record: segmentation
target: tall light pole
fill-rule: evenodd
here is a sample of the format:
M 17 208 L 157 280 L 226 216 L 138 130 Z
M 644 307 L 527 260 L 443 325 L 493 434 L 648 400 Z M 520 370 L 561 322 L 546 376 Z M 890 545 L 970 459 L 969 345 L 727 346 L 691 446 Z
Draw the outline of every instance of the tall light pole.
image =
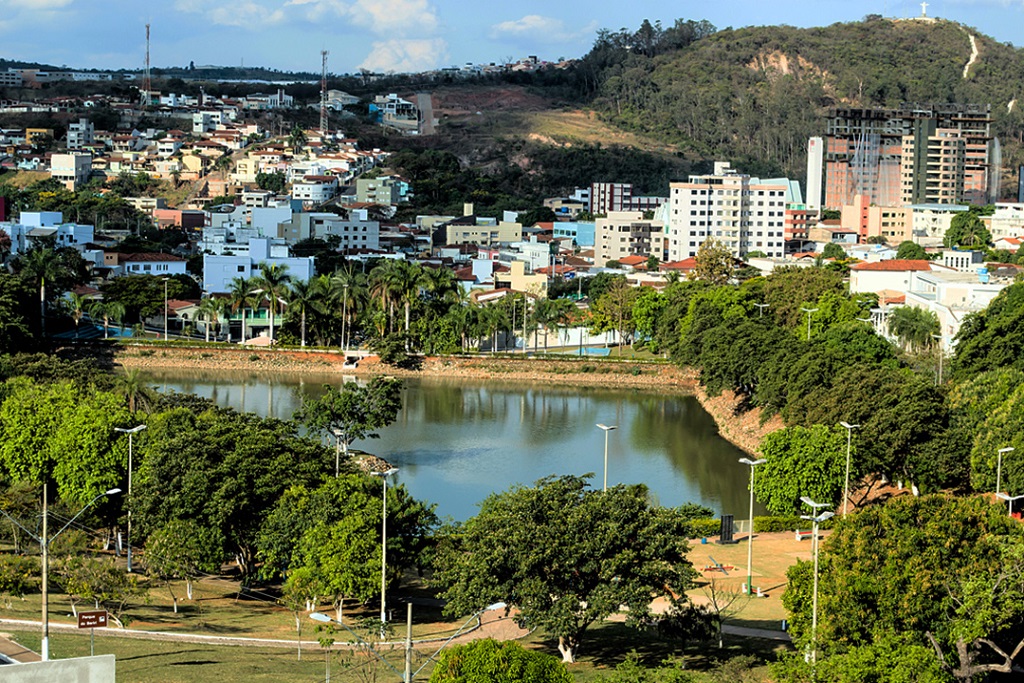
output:
M 127 503 L 128 507 L 127 516 L 127 572 L 132 572 L 131 528 L 132 506 L 132 484 L 133 440 L 134 434 L 146 429 L 148 425 L 140 424 L 133 428 L 124 428 L 114 427 L 115 431 L 128 434 L 129 440 L 128 486 L 127 495 Z
M 846 462 L 846 469 L 844 490 L 843 517 L 847 514 L 849 495 L 849 486 L 851 462 L 851 442 L 852 430 L 860 427 L 859 423 L 855 425 L 842 421 L 838 423 L 848 431 Z
M 812 666 L 816 663 L 816 639 L 818 592 L 818 525 L 834 516 L 832 510 L 817 514 L 818 509 L 828 507 L 828 504 L 816 503 L 807 497 L 801 497 L 802 501 L 813 509 L 814 515 L 801 515 L 802 519 L 812 521 L 812 548 L 814 568 L 812 607 L 812 650 L 811 654 Z
M 933 334 L 930 336 L 938 341 L 937 348 L 939 357 L 938 372 L 936 385 L 938 386 L 942 384 L 943 366 L 943 361 L 944 351 L 942 347 L 942 342 L 943 338 L 941 334 Z
M 380 472 L 372 472 L 372 476 L 380 476 L 383 483 L 383 492 L 382 497 L 383 503 L 382 534 L 382 559 L 381 582 L 381 613 L 380 618 L 382 626 L 387 623 L 385 598 L 386 594 L 386 545 L 387 541 L 386 532 L 387 508 L 386 491 L 387 493 L 387 478 L 398 473 L 399 469 L 392 467 L 386 471 Z
M 810 308 L 801 307 L 801 311 L 807 313 L 807 340 L 809 341 L 811 334 L 811 315 L 819 310 L 818 308 L 808 309 Z
M 167 342 L 169 337 L 168 332 L 168 278 L 163 278 L 164 284 L 164 341 Z
M 48 570 L 49 544 L 70 526 L 94 503 L 102 497 L 116 495 L 122 491 L 118 488 L 113 488 L 95 496 L 55 534 L 48 536 L 48 503 L 46 482 L 43 486 L 42 530 L 42 536 L 37 536 L 14 519 L 5 511 L 0 508 L 0 513 L 34 540 L 40 544 L 42 556 L 41 569 L 41 588 L 42 610 L 41 618 L 42 624 L 41 655 L 42 661 L 49 661 L 48 589 Z
M 615 425 L 610 426 L 599 423 L 595 425 L 604 431 L 605 440 L 604 441 L 604 466 L 603 489 L 606 493 L 607 487 L 608 459 L 608 437 L 610 431 L 617 429 Z
M 1015 450 L 1015 448 L 1011 446 L 1009 447 L 1005 447 L 998 450 L 997 467 L 996 495 L 998 495 L 1001 490 L 1001 463 L 1003 454 L 1011 452 Z
M 340 459 L 341 443 L 343 432 L 337 428 L 333 428 L 332 431 L 336 439 L 336 457 L 335 478 L 338 478 L 340 473 Z
M 342 332 L 343 340 L 343 345 L 345 354 L 347 357 L 348 345 L 348 339 L 346 335 L 347 325 L 347 298 L 348 284 L 347 282 L 343 284 L 343 328 Z
M 769 307 L 769 304 L 765 303 L 754 303 L 754 306 L 758 307 L 759 311 L 759 318 L 763 318 L 763 315 L 764 309 Z
M 751 596 L 752 586 L 752 544 L 754 536 L 753 521 L 754 479 L 754 473 L 756 466 L 767 462 L 764 458 L 753 460 L 746 458 L 742 458 L 738 461 L 750 467 L 749 519 L 748 547 L 747 578 L 747 594 Z

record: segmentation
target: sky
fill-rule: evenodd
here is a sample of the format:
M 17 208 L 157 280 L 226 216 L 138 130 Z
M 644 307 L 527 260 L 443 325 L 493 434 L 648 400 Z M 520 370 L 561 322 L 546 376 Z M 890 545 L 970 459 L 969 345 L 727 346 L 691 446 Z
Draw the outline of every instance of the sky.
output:
M 500 62 L 532 55 L 547 60 L 580 57 L 590 49 L 599 28 L 635 30 L 644 18 L 669 26 L 678 18 L 709 21 L 719 28 L 777 24 L 805 27 L 860 20 L 867 14 L 907 17 L 921 14 L 920 3 L 906 0 L 724 0 L 714 3 L 685 0 L 561 0 L 504 2 L 489 0 L 0 0 L 0 57 L 78 68 L 113 69 L 141 69 L 145 59 L 145 23 L 151 24 L 151 63 L 154 67 L 195 65 L 260 66 L 282 70 L 320 71 L 320 50 L 329 50 L 328 71 L 333 74 L 352 73 L 360 69 L 382 72 L 414 72 L 454 65 Z M 974 27 L 1000 41 L 1024 46 L 1024 0 L 933 0 L 927 13 Z

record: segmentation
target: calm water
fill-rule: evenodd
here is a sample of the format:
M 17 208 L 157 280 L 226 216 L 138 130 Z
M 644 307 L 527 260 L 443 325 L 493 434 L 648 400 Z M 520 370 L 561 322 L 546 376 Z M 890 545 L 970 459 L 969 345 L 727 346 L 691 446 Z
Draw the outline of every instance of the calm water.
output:
M 747 515 L 749 470 L 737 461 L 744 453 L 719 436 L 714 422 L 693 397 L 634 391 L 517 384 L 417 379 L 406 382 L 402 409 L 395 424 L 380 431 L 380 439 L 356 442 L 353 447 L 377 454 L 401 469 L 397 477 L 416 497 L 437 503 L 437 514 L 463 520 L 475 514 L 479 502 L 489 494 L 507 489 L 511 484 L 530 484 L 546 475 L 595 473 L 594 486 L 602 486 L 604 434 L 595 423 L 619 425 L 609 436 L 608 482 L 615 483 L 645 483 L 662 505 L 672 506 L 695 501 L 745 520 Z M 208 371 L 149 371 L 155 388 L 197 394 L 238 410 L 287 419 L 301 404 L 302 397 L 320 394 L 324 383 L 341 384 L 339 375 L 297 377 L 289 374 L 212 373 Z

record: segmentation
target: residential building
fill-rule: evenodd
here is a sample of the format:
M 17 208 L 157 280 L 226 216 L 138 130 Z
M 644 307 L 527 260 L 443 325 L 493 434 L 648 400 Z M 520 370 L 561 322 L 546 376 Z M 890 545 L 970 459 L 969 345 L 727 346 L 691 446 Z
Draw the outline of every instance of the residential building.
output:
M 611 261 L 620 261 L 629 256 L 639 256 L 645 260 L 653 254 L 660 262 L 666 259 L 665 250 L 664 225 L 652 220 L 645 220 L 643 212 L 613 211 L 595 221 L 595 261 L 598 266 L 604 266 Z
M 1000 292 L 1012 282 L 1012 278 L 995 278 L 982 266 L 977 273 L 969 273 L 944 270 L 918 271 L 912 274 L 911 281 L 906 291 L 905 304 L 933 312 L 939 320 L 942 350 L 946 353 L 950 352 L 966 316 L 984 310 Z
M 395 178 L 387 177 L 370 179 L 360 178 L 356 180 L 356 201 L 360 203 L 388 205 L 396 205 L 401 201 L 399 181 Z
M 333 236 L 339 239 L 338 251 L 359 250 L 371 250 L 375 251 L 380 249 L 380 222 L 368 220 L 367 211 L 353 211 L 349 219 L 332 213 L 293 213 L 289 220 L 280 222 L 277 235 L 290 243 L 312 238 L 325 239 Z
M 812 212 L 818 212 L 821 208 L 824 158 L 824 143 L 822 137 L 810 137 L 808 145 L 807 180 L 806 178 L 807 197 L 806 208 Z
M 69 124 L 67 132 L 67 148 L 70 150 L 77 150 L 87 145 L 91 145 L 95 143 L 95 131 L 94 126 L 87 118 L 81 118 L 78 122 Z
M 925 246 L 936 246 L 941 245 L 946 232 L 949 228 L 953 217 L 959 213 L 970 210 L 968 206 L 948 204 L 925 204 L 909 206 L 912 212 L 912 232 L 914 241 Z
M 71 223 L 63 223 L 63 216 L 61 212 L 22 212 L 17 222 L 0 223 L 0 229 L 7 234 L 11 242 L 11 256 L 16 256 L 33 248 L 35 241 L 44 238 L 54 238 L 57 247 L 72 247 L 81 250 L 95 239 L 94 226 Z
M 912 209 L 908 207 L 894 207 L 871 205 L 866 195 L 856 195 L 852 204 L 842 206 L 840 224 L 843 228 L 856 230 L 862 243 L 871 237 L 885 237 L 888 243 L 895 244 L 912 239 Z
M 632 211 L 653 211 L 659 206 L 667 202 L 668 198 L 648 196 L 634 196 L 632 185 L 627 183 L 596 182 L 591 184 L 589 199 L 590 212 L 595 216 L 607 214 L 611 212 Z
M 991 203 L 999 193 L 999 171 L 992 158 L 992 151 L 996 143 L 991 133 L 992 120 L 990 105 L 950 104 L 905 104 L 897 109 L 836 108 L 829 113 L 825 141 L 825 207 L 835 209 L 851 204 L 855 195 L 866 195 L 872 203 L 885 206 L 899 206 L 905 203 L 924 203 L 912 198 L 926 191 L 929 169 L 946 167 L 945 175 L 954 175 L 960 152 L 949 146 L 944 156 L 940 152 L 942 138 L 935 139 L 939 130 L 947 131 L 942 135 L 961 140 L 963 147 L 963 184 L 952 191 L 971 203 Z M 914 178 L 921 177 L 917 187 L 911 181 L 909 202 L 904 202 L 904 182 L 909 174 Z M 938 158 L 946 160 L 938 166 L 928 166 Z M 945 178 L 945 182 L 960 182 L 954 178 Z M 907 135 L 913 138 L 909 144 L 904 141 Z
M 293 199 L 312 204 L 322 204 L 334 198 L 338 191 L 338 178 L 334 176 L 306 176 L 302 181 L 293 183 L 292 188 L 292 195 Z
M 946 267 L 959 272 L 972 273 L 977 273 L 979 268 L 983 267 L 984 263 L 984 252 L 978 251 L 965 251 L 950 249 L 942 250 L 941 263 Z
M 546 275 L 527 272 L 526 263 L 522 261 L 512 261 L 509 265 L 509 271 L 496 271 L 492 274 L 495 289 L 506 288 L 540 297 L 546 297 L 547 293 L 548 279 Z
M 965 140 L 956 129 L 936 129 L 935 119 L 915 119 L 912 124 L 914 133 L 902 137 L 901 168 L 901 204 L 906 205 L 930 203 L 941 204 L 956 204 L 963 200 L 965 177 L 966 149 Z
M 315 274 L 313 257 L 272 256 L 271 241 L 268 237 L 249 239 L 248 252 L 221 256 L 208 254 L 204 255 L 203 289 L 207 294 L 218 293 L 228 293 L 231 289 L 231 282 L 236 277 L 249 278 L 259 273 L 260 264 L 275 264 L 284 268 L 293 281 L 306 282 Z
M 993 238 L 997 240 L 1001 238 L 1010 237 L 1017 238 L 1024 237 L 1024 203 L 996 202 L 993 215 L 988 218 L 988 227 Z
M 167 276 L 181 274 L 187 274 L 186 267 L 187 260 L 181 257 L 169 254 L 157 253 L 120 254 L 118 262 L 125 275 L 144 275 Z
M 850 267 L 850 294 L 867 293 L 879 293 L 885 291 L 905 292 L 909 290 L 915 273 L 936 271 L 955 272 L 951 269 L 937 263 L 926 260 L 891 259 L 879 261 L 859 263 Z
M 465 244 L 474 244 L 484 246 L 494 246 L 522 241 L 523 229 L 520 223 L 508 220 L 499 221 L 495 218 L 479 217 L 475 215 L 473 204 L 467 203 L 464 207 L 464 216 L 434 224 L 432 242 L 433 246 Z M 431 221 L 429 217 L 418 217 L 418 223 L 423 218 L 425 224 Z
M 596 224 L 592 222 L 559 221 L 553 225 L 553 235 L 554 239 L 568 238 L 573 240 L 574 244 L 578 247 L 595 247 Z
M 726 162 L 715 162 L 713 174 L 691 176 L 688 182 L 671 182 L 667 236 L 667 261 L 679 261 L 696 255 L 701 244 L 710 237 L 730 251 L 735 258 L 743 259 L 749 251 L 761 251 L 769 257 L 778 258 L 784 255 L 784 235 L 785 211 L 788 204 L 802 202 L 798 183 L 785 179 L 759 179 L 737 172 Z
M 51 166 L 50 171 L 51 177 L 61 183 L 70 191 L 76 191 L 88 181 L 92 168 L 92 158 L 90 154 L 74 153 L 53 154 L 51 158 Z

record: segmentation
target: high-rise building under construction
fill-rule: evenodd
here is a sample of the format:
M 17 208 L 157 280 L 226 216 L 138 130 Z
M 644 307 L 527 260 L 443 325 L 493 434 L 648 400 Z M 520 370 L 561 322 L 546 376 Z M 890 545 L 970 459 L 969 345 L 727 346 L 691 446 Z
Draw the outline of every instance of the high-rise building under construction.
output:
M 843 108 L 830 110 L 825 141 L 825 207 L 835 209 L 852 204 L 856 195 L 865 195 L 874 205 L 893 206 L 927 203 L 991 203 L 997 198 L 999 186 L 998 141 L 991 136 L 992 117 L 989 105 L 933 104 L 903 104 L 899 109 L 865 109 Z

